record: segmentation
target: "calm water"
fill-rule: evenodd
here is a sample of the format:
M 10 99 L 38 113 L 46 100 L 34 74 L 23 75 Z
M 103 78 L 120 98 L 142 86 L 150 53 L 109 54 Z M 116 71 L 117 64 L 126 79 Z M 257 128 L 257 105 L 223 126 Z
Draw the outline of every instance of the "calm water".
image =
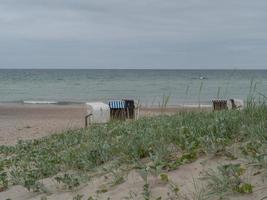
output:
M 163 95 L 170 96 L 170 105 L 181 104 L 188 103 L 186 104 L 196 103 L 200 100 L 201 103 L 207 103 L 218 95 L 222 98 L 232 97 L 246 99 L 249 93 L 251 81 L 257 84 L 257 91 L 267 96 L 267 70 L 252 70 L 248 71 L 228 70 L 60 70 L 2 70 L 0 72 L 0 102 L 44 101 L 80 102 L 91 101 L 107 101 L 108 99 L 133 98 L 142 102 L 142 104 L 148 105 L 152 104 L 156 106 L 162 101 Z M 206 77 L 204 79 L 199 77 Z

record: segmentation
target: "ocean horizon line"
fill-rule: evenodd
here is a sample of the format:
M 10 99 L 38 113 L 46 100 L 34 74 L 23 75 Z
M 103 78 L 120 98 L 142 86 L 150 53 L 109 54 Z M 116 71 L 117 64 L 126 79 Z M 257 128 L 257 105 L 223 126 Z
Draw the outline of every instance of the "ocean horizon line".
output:
M 69 67 L 35 67 L 37 68 L 31 67 L 16 67 L 12 68 L 8 67 L 5 67 L 1 68 L 0 66 L 0 70 L 137 70 L 141 71 L 145 70 L 160 71 L 267 71 L 267 69 L 265 68 L 221 68 L 181 68 L 177 69 L 173 68 L 130 68 L 104 68 L 76 67 L 75 68 Z

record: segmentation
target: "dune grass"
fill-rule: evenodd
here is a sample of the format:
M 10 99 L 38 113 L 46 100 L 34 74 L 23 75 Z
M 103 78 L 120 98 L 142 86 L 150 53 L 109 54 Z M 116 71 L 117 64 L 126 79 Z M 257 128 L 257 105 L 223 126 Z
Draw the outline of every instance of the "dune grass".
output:
M 78 186 L 81 180 L 89 181 L 80 174 L 86 174 L 111 161 L 116 163 L 115 167 L 126 164 L 136 168 L 141 168 L 143 158 L 149 161 L 152 169 L 159 170 L 172 170 L 176 169 L 181 165 L 195 160 L 202 154 L 217 154 L 224 151 L 227 146 L 237 142 L 242 144 L 242 151 L 244 155 L 249 157 L 260 167 L 266 167 L 267 121 L 267 106 L 261 105 L 257 106 L 249 107 L 242 111 L 226 111 L 207 113 L 203 112 L 199 113 L 178 113 L 172 116 L 160 116 L 140 119 L 135 121 L 114 121 L 104 125 L 96 125 L 86 129 L 82 129 L 75 131 L 68 131 L 40 139 L 25 141 L 19 141 L 17 145 L 13 146 L 0 146 L 0 190 L 4 190 L 13 185 L 22 185 L 31 191 L 44 190 L 40 181 L 45 178 L 55 176 L 56 181 L 66 183 L 70 188 Z M 74 175 L 66 174 L 67 171 L 78 172 Z M 66 173 L 60 177 L 59 173 Z

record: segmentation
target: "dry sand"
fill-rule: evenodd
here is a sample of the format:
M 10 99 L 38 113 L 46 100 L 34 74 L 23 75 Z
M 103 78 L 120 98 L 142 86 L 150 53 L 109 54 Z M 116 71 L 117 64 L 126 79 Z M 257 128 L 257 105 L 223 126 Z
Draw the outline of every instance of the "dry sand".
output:
M 38 138 L 52 134 L 62 132 L 63 130 L 70 129 L 81 128 L 84 124 L 84 119 L 86 108 L 82 105 L 36 105 L 14 104 L 2 104 L 0 107 L 0 144 L 11 145 L 16 143 L 20 139 L 29 139 Z
M 23 139 L 23 140 L 39 138 L 45 136 L 61 132 L 65 130 L 83 128 L 84 126 L 84 117 L 86 114 L 86 108 L 84 104 L 61 105 L 57 105 L 25 104 L 0 104 L 0 145 L 14 145 L 18 140 Z M 171 108 L 162 109 L 158 108 L 140 108 L 140 116 L 150 116 L 157 115 L 163 112 L 167 114 L 172 114 L 179 111 L 198 110 L 200 109 L 196 108 L 188 108 L 175 107 Z M 204 108 L 206 110 L 210 108 Z

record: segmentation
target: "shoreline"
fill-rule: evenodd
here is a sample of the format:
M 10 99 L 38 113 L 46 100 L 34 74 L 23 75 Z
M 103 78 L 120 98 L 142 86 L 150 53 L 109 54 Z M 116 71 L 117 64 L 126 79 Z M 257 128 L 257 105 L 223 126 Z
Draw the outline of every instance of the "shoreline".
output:
M 37 101 L 33 100 L 27 100 L 25 101 L 16 101 L 4 102 L 0 102 L 0 106 L 19 105 L 35 105 L 42 106 L 42 105 L 46 106 L 53 105 L 57 106 L 61 106 L 70 105 L 68 106 L 75 105 L 83 105 L 87 103 L 88 102 L 84 102 L 66 101 L 54 101 L 46 100 L 42 101 L 38 100 Z M 211 101 L 209 102 L 204 102 L 206 103 L 201 102 L 200 104 L 197 102 L 183 103 L 171 104 L 167 104 L 166 108 L 179 108 L 184 107 L 188 108 L 203 107 L 210 107 L 212 106 L 212 102 Z M 152 104 L 151 105 L 144 103 L 145 104 L 140 103 L 139 105 L 142 107 L 149 108 L 157 108 L 161 107 L 160 105 L 156 105 Z M 89 101 L 92 102 L 102 102 L 107 104 L 107 102 L 103 101 Z

